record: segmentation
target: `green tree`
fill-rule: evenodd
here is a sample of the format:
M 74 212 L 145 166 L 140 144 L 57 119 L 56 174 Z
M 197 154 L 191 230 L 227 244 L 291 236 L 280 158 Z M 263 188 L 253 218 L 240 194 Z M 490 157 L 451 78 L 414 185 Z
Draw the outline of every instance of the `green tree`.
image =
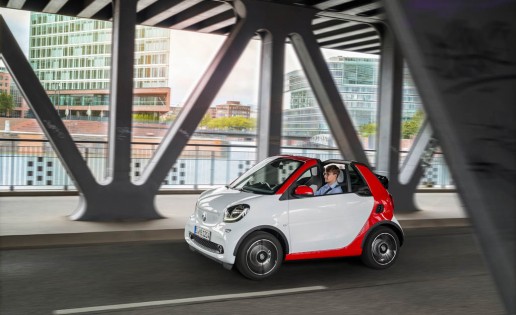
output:
M 158 118 L 152 113 L 135 113 L 137 114 L 133 114 L 133 121 L 136 122 L 157 122 L 158 120 Z
M 177 115 L 170 115 L 166 116 L 163 116 L 159 118 L 160 122 L 169 123 L 174 121 L 177 117 Z
M 246 130 L 254 128 L 255 124 L 253 119 L 243 117 L 239 116 L 234 116 L 236 117 L 229 117 L 228 124 L 229 124 L 229 128 L 234 129 L 242 130 Z
M 4 116 L 8 116 L 11 113 L 15 106 L 14 101 L 12 96 L 4 92 L 0 93 L 0 115 Z
M 208 121 L 206 126 L 210 129 L 214 129 L 227 130 L 231 129 L 242 130 L 246 130 L 255 128 L 256 122 L 254 119 L 237 116 L 233 117 L 226 117 L 214 118 Z
M 199 127 L 208 127 L 209 123 L 213 118 L 212 118 L 210 113 L 206 113 L 202 119 L 199 125 Z
M 402 138 L 404 139 L 408 139 L 412 138 L 418 133 L 422 123 L 425 117 L 424 112 L 420 110 L 418 110 L 414 115 L 413 117 L 408 120 L 403 122 L 402 127 Z
M 368 137 L 372 135 L 376 134 L 377 126 L 375 123 L 368 123 L 370 124 L 366 124 L 359 126 L 359 133 L 364 137 Z

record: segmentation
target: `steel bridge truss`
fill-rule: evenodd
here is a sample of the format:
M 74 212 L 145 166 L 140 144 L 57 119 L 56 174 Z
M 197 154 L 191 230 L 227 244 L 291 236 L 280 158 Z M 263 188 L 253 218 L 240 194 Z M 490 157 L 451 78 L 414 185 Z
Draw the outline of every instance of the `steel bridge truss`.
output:
M 414 211 L 413 194 L 422 174 L 419 159 L 422 153 L 412 154 L 415 165 L 406 175 L 412 180 L 405 183 L 398 181 L 399 141 L 401 110 L 401 88 L 402 58 L 391 33 L 382 20 L 366 17 L 321 11 L 315 8 L 300 7 L 253 0 L 236 1 L 232 3 L 237 20 L 235 25 L 203 76 L 185 103 L 182 111 L 170 128 L 157 151 L 138 180 L 133 183 L 130 178 L 131 136 L 132 130 L 132 107 L 125 104 L 132 104 L 134 46 L 135 26 L 138 22 L 136 0 L 124 1 L 113 1 L 113 40 L 110 118 L 108 140 L 108 164 L 105 181 L 97 182 L 78 151 L 71 137 L 5 23 L 1 24 L 2 45 L 0 51 L 5 62 L 81 195 L 81 204 L 71 216 L 73 220 L 100 220 L 151 219 L 160 218 L 153 201 L 164 178 L 179 156 L 229 74 L 249 42 L 258 35 L 262 42 L 259 94 L 258 160 L 281 153 L 281 127 L 282 121 L 285 45 L 289 41 L 293 46 L 341 153 L 346 159 L 368 162 L 345 106 L 334 83 L 323 56 L 313 28 L 314 20 L 337 20 L 343 23 L 363 24 L 376 30 L 381 39 L 382 50 L 380 108 L 379 114 L 380 128 L 379 132 L 380 146 L 377 157 L 377 170 L 391 177 L 391 187 L 403 211 Z M 427 141 L 425 137 L 418 145 L 424 147 Z M 285 23 L 285 16 L 295 17 Z
M 96 181 L 5 22 L 0 18 L 0 54 L 81 195 L 79 208 L 72 214 L 71 219 L 98 221 L 136 219 L 156 219 L 161 217 L 154 205 L 154 199 L 164 178 L 177 159 L 250 40 L 257 35 L 262 39 L 262 57 L 260 66 L 258 160 L 280 152 L 285 42 L 289 41 L 293 46 L 339 149 L 345 158 L 367 163 L 367 159 L 321 52 L 319 40 L 313 30 L 313 21 L 344 20 L 350 23 L 371 25 L 379 35 L 381 46 L 378 147 L 376 171 L 389 175 L 398 210 L 414 211 L 413 194 L 422 173 L 421 163 L 432 149 L 433 138 L 438 139 L 459 191 L 480 241 L 484 253 L 509 313 L 515 314 L 515 262 L 516 158 L 515 102 L 516 60 L 515 21 L 512 15 L 516 10 L 514 1 L 497 2 L 481 1 L 447 4 L 439 2 L 444 8 L 415 1 L 383 1 L 389 23 L 368 17 L 321 11 L 314 7 L 306 7 L 254 0 L 239 0 L 231 2 L 236 20 L 224 43 L 191 94 L 140 178 L 132 183 L 130 178 L 131 130 L 132 97 L 135 24 L 140 22 L 137 0 L 114 0 L 112 8 L 113 30 L 110 120 L 108 140 L 109 151 L 107 176 L 104 182 Z M 399 149 L 402 89 L 403 58 L 407 62 L 419 91 L 428 120 L 420 132 L 410 154 L 399 169 Z

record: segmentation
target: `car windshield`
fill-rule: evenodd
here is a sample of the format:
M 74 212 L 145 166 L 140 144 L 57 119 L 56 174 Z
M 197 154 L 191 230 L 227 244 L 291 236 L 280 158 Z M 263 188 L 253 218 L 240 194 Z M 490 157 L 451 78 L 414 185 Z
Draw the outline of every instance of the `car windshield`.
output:
M 259 163 L 234 181 L 229 187 L 233 189 L 260 194 L 274 194 L 290 175 L 301 166 L 302 162 L 286 158 L 268 158 Z

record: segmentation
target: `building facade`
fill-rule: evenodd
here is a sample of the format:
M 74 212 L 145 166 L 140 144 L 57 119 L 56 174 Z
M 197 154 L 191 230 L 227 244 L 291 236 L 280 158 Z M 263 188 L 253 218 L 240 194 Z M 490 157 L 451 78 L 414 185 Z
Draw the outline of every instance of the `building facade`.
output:
M 28 111 L 28 106 L 25 100 L 22 96 L 21 93 L 11 75 L 5 67 L 0 67 L 0 93 L 11 95 L 14 104 L 14 108 L 9 112 L 4 112 L 0 113 L 0 114 L 4 116 L 15 117 L 23 117 L 23 114 Z
M 212 118 L 229 117 L 239 117 L 250 118 L 251 110 L 251 106 L 241 104 L 240 101 L 228 101 L 224 104 L 220 104 L 215 106 L 214 110 L 210 111 Z
M 38 78 L 62 116 L 68 115 L 87 116 L 108 116 L 109 104 L 112 28 L 111 22 L 76 18 L 66 16 L 38 13 L 31 13 L 29 59 Z M 168 29 L 144 27 L 137 26 L 136 31 L 134 73 L 134 92 L 133 111 L 140 113 L 166 113 L 169 109 L 170 100 L 169 75 L 170 33 Z
M 0 67 L 0 93 L 3 93 L 10 94 L 11 84 L 12 78 L 9 72 L 4 67 Z
M 336 86 L 345 104 L 351 119 L 356 129 L 363 125 L 377 122 L 377 100 L 379 69 L 378 58 L 331 57 L 327 63 Z M 290 102 L 283 113 L 284 136 L 305 136 L 310 137 L 329 133 L 329 129 L 309 84 L 303 72 L 298 70 L 288 73 L 286 77 L 286 92 L 290 94 Z M 409 119 L 421 108 L 421 101 L 407 70 L 404 74 L 403 97 L 403 111 L 402 115 L 404 120 Z
M 224 104 L 220 104 L 209 108 L 206 113 L 208 115 L 212 118 L 231 117 L 237 117 L 251 118 L 251 106 L 241 104 L 240 101 L 228 101 Z M 179 114 L 183 107 L 181 106 L 171 106 L 169 111 L 163 118 L 171 117 L 175 118 Z

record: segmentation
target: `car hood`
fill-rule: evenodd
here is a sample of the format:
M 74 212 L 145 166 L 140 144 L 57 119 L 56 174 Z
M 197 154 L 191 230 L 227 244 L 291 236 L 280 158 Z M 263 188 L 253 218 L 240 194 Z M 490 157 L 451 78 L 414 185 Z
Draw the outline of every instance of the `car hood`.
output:
M 216 214 L 223 214 L 225 209 L 230 206 L 242 203 L 248 203 L 255 199 L 263 197 L 263 195 L 255 194 L 224 187 L 210 190 L 203 193 L 199 198 L 197 205 L 197 211 L 204 211 Z

